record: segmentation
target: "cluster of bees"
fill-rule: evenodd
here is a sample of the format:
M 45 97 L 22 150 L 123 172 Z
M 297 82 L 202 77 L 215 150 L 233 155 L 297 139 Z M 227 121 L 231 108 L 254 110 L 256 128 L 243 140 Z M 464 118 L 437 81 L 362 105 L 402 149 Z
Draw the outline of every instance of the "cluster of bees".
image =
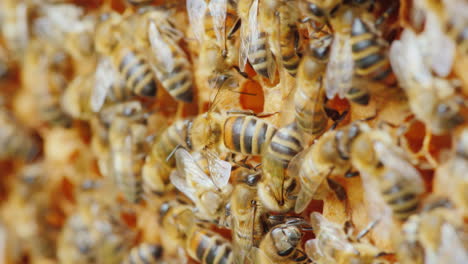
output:
M 116 1 L 2 0 L 0 7 L 0 167 L 2 171 L 0 187 L 0 263 L 201 263 L 205 264 L 244 263 L 412 263 L 468 263 L 468 104 L 468 3 L 463 0 L 197 0 L 175 1 L 137 0 Z

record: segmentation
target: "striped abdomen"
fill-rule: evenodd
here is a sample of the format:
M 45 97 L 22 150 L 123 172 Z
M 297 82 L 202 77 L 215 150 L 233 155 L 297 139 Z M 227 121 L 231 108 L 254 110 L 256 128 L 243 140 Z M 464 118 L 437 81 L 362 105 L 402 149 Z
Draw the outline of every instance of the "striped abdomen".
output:
M 367 87 L 361 86 L 354 86 L 349 89 L 345 95 L 346 98 L 351 101 L 358 104 L 363 105 L 368 105 L 368 104 L 370 100 L 370 95 L 369 91 Z
M 193 230 L 187 240 L 187 249 L 188 253 L 192 258 L 196 260 L 202 264 L 229 264 L 233 263 L 233 258 L 232 247 L 229 241 L 226 240 L 216 233 L 209 230 L 199 229 L 201 228 L 197 228 Z
M 122 78 L 118 78 L 118 79 L 114 81 L 114 82 L 109 89 L 108 93 L 108 97 L 110 101 L 115 102 L 122 102 L 127 100 L 131 98 L 133 94 L 132 95 L 132 90 L 128 89 L 125 82 Z
M 185 102 L 192 102 L 193 98 L 192 73 L 189 61 L 185 58 L 185 54 L 181 55 L 182 56 L 175 57 L 175 62 L 174 69 L 169 72 L 162 70 L 160 76 L 158 76 L 163 86 L 170 95 L 177 100 Z
M 251 64 L 257 73 L 261 75 L 266 78 L 272 78 L 274 73 L 272 71 L 275 67 L 275 63 L 272 55 L 270 49 L 268 42 L 268 36 L 266 32 L 260 32 L 257 36 L 257 38 L 253 37 L 253 40 L 251 44 L 248 57 Z
M 297 87 L 294 98 L 295 110 L 295 117 L 299 129 L 308 134 L 317 135 L 323 132 L 326 128 L 328 122 L 328 118 L 324 108 L 324 95 L 323 83 L 321 77 L 312 81 L 310 78 L 308 68 L 312 67 L 313 61 L 309 56 L 304 58 L 299 70 L 299 74 L 297 82 Z
M 136 247 L 132 248 L 126 259 L 122 264 L 154 264 L 159 263 L 162 257 L 163 249 L 160 245 L 147 243 L 142 243 Z
M 172 153 L 177 146 L 186 146 L 185 142 L 186 138 L 188 125 L 192 121 L 188 120 L 179 120 L 167 128 L 160 136 L 152 147 L 152 155 L 156 154 L 156 155 L 160 162 L 166 162 L 167 157 Z M 166 163 L 172 168 L 176 167 L 175 166 L 175 160 L 172 156 Z
M 388 182 L 384 181 L 380 181 L 380 187 L 382 195 L 385 201 L 391 208 L 393 212 L 394 217 L 401 220 L 405 220 L 411 215 L 417 212 L 419 205 L 419 193 L 412 188 L 414 186 L 410 183 L 403 181 L 398 182 L 392 181 Z M 386 173 L 399 173 L 394 171 L 390 171 Z
M 234 152 L 237 152 L 246 155 L 261 155 L 265 147 L 270 141 L 276 130 L 274 126 L 267 122 L 257 117 L 249 115 L 232 115 L 227 118 L 224 124 L 224 143 L 227 148 Z
M 296 123 L 291 124 L 278 130 L 274 135 L 271 140 L 265 155 L 275 160 L 281 164 L 283 168 L 287 168 L 291 159 L 299 153 L 303 149 L 302 142 L 302 137 L 297 127 Z
M 288 72 L 291 76 L 296 76 L 298 67 L 300 62 L 300 58 L 297 52 L 297 49 L 299 41 L 299 34 L 298 29 L 295 23 L 297 19 L 295 9 L 292 8 L 287 4 L 279 6 L 278 11 L 280 23 L 279 31 L 279 39 L 281 58 L 283 66 Z
M 355 71 L 356 75 L 370 78 L 371 80 L 381 82 L 389 86 L 394 86 L 397 84 L 395 75 L 394 75 L 384 46 L 378 42 L 378 38 L 361 19 L 355 19 L 353 22 L 351 34 L 351 39 L 353 58 L 355 65 Z
M 9 120 L 8 114 L 0 110 L 0 125 L 1 129 L 0 138 L 0 144 L 2 147 L 0 150 L 0 159 L 20 158 L 29 161 L 34 159 L 37 155 L 40 150 L 40 147 L 35 139 L 12 120 Z
M 135 94 L 142 96 L 155 96 L 157 91 L 157 82 L 153 72 L 149 64 L 145 58 L 134 50 L 125 48 L 121 48 L 117 50 L 118 54 L 118 59 L 116 65 L 118 65 L 118 69 L 121 76 L 124 80 L 127 87 L 129 89 Z
M 43 95 L 39 95 L 40 99 L 38 100 L 38 104 L 40 115 L 39 115 L 42 120 L 53 125 L 69 128 L 72 124 L 72 118 L 65 113 L 62 108 L 60 100 L 61 96 L 58 94 L 50 94 L 48 93 Z

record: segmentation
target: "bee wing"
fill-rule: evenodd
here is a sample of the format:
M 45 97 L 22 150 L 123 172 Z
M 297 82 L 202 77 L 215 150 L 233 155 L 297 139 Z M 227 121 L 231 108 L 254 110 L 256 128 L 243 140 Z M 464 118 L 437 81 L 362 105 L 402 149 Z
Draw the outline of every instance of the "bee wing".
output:
M 410 89 L 415 82 L 416 82 L 425 87 L 431 86 L 432 80 L 432 75 L 430 71 L 423 61 L 423 55 L 417 42 L 420 42 L 414 32 L 406 29 L 402 34 L 401 39 L 393 42 L 390 49 L 390 62 L 393 70 L 401 86 L 405 89 Z
M 203 42 L 204 27 L 203 18 L 204 18 L 207 7 L 207 6 L 204 0 L 187 0 L 187 11 L 189 19 L 190 24 L 195 37 L 199 42 Z
M 175 156 L 176 162 L 177 172 L 188 181 L 192 181 L 195 186 L 192 188 L 205 188 L 212 189 L 216 187 L 213 182 L 198 165 L 196 161 L 188 151 L 182 148 L 180 148 L 176 151 Z
M 150 21 L 148 29 L 148 35 L 152 49 L 152 53 L 155 59 L 161 63 L 162 63 L 163 67 L 167 72 L 171 72 L 174 68 L 174 60 L 173 53 L 170 47 L 166 41 L 163 37 L 156 25 L 154 21 Z
M 191 200 L 196 204 L 197 200 L 195 194 L 195 189 L 188 185 L 185 177 L 182 176 L 177 170 L 173 170 L 171 174 L 170 175 L 170 180 L 173 185 L 180 191 L 184 194 Z
M 211 0 L 208 6 L 209 9 L 213 20 L 213 25 L 214 27 L 217 40 L 220 47 L 224 47 L 225 39 L 225 26 L 227 7 L 227 0 Z
M 214 153 L 208 152 L 207 151 L 208 168 L 209 166 L 210 175 L 212 179 L 214 184 L 220 189 L 221 189 L 227 185 L 229 181 L 231 173 L 231 167 L 232 167 L 230 163 L 220 159 L 215 156 Z
M 437 263 L 448 263 L 459 264 L 468 263 L 468 253 L 464 247 L 462 242 L 460 238 L 457 233 L 457 230 L 453 226 L 448 223 L 444 223 L 441 228 L 441 240 L 440 245 L 438 251 L 439 258 Z
M 420 174 L 411 164 L 410 162 L 405 159 L 403 152 L 396 147 L 379 141 L 374 143 L 374 148 L 378 156 L 380 161 L 386 166 L 398 172 L 398 174 L 406 178 L 408 182 L 414 185 L 418 189 L 420 193 L 424 192 L 425 188 L 423 187 L 425 186 Z
M 325 84 L 326 94 L 329 99 L 333 98 L 337 93 L 342 99 L 351 86 L 352 80 L 354 72 L 354 61 L 352 56 L 352 52 L 350 40 L 350 37 L 343 34 L 336 33 L 334 37 L 332 44 L 331 49 L 329 60 L 326 71 Z
M 250 211 L 251 215 L 248 219 L 246 223 L 242 223 L 240 220 L 235 217 L 232 218 L 233 224 L 232 228 L 235 233 L 239 229 L 250 229 L 249 237 L 250 241 L 248 245 L 241 245 L 245 242 L 237 242 L 237 236 L 233 236 L 233 252 L 235 253 L 234 264 L 241 264 L 245 263 L 246 258 L 248 258 L 248 254 L 251 250 L 253 246 L 253 241 L 254 237 L 253 237 L 255 218 L 256 210 L 252 207 Z
M 421 36 L 420 39 L 427 43 L 422 46 L 428 47 L 428 56 L 431 63 L 431 67 L 438 76 L 442 77 L 446 77 L 451 71 L 455 56 L 455 51 L 456 47 L 454 42 L 442 31 L 440 21 L 434 13 L 428 11 L 426 18 L 425 30 Z
M 95 83 L 91 95 L 90 99 L 90 103 L 91 107 L 94 112 L 98 112 L 102 107 L 105 101 L 108 92 L 110 88 L 117 79 L 118 81 L 118 74 L 112 64 L 110 58 L 106 57 L 102 57 L 99 61 L 96 71 L 95 76 Z
M 254 0 L 251 5 L 248 16 L 248 21 L 243 21 L 241 28 L 241 44 L 239 54 L 239 68 L 244 71 L 248 56 L 250 52 L 251 47 L 251 43 L 257 38 L 259 33 L 258 24 L 258 0 Z

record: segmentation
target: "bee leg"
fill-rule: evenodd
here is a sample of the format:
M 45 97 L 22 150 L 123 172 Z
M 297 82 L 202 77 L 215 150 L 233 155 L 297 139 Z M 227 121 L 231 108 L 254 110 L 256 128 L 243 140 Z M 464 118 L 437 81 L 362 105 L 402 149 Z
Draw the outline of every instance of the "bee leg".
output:
M 334 120 L 334 122 L 332 126 L 331 126 L 329 130 L 333 130 L 336 129 L 336 128 L 340 122 L 344 120 L 344 119 L 347 115 L 349 112 L 350 111 L 346 110 L 336 119 L 338 120 Z
M 380 221 L 380 218 L 377 219 L 373 221 L 364 229 L 356 236 L 356 241 L 358 241 L 368 234 Z
M 240 29 L 241 25 L 241 20 L 242 19 L 238 18 L 234 25 L 229 32 L 228 31 L 227 38 L 228 40 L 232 39 L 233 35 Z

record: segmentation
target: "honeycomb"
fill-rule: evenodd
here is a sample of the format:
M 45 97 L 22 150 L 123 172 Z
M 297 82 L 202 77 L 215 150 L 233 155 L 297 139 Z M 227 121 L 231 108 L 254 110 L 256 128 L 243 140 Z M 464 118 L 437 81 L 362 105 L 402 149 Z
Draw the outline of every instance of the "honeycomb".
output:
M 0 1 L 0 263 L 376 263 L 468 263 L 468 135 L 467 116 L 468 74 L 468 6 L 464 0 L 401 0 L 397 1 L 313 0 L 4 0 Z

